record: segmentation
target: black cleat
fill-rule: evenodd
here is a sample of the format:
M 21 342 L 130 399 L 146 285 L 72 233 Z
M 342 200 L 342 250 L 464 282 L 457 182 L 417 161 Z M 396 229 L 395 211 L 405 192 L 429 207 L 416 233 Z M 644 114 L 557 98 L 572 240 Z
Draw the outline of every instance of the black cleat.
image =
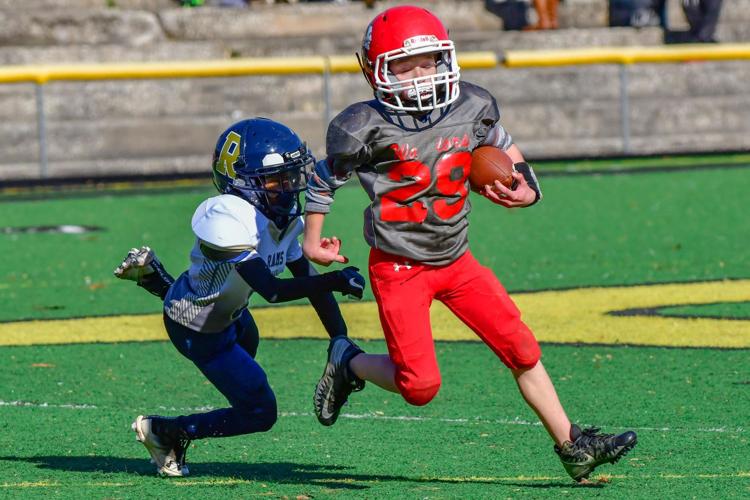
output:
M 328 350 L 328 362 L 321 378 L 316 387 L 314 395 L 314 408 L 317 419 L 323 426 L 330 426 L 334 424 L 338 417 L 341 409 L 352 392 L 359 391 L 364 388 L 365 382 L 354 375 L 349 368 L 349 361 L 357 355 L 363 352 L 352 340 L 345 336 L 338 336 L 331 339 Z
M 598 433 L 599 428 L 590 428 L 582 430 L 575 424 L 571 426 L 571 441 L 566 441 L 560 448 L 557 444 L 554 448 L 560 459 L 567 473 L 577 482 L 587 479 L 590 474 L 598 466 L 605 463 L 614 463 L 629 452 L 637 443 L 637 436 L 635 432 L 629 431 L 618 435 Z
M 187 450 L 190 446 L 192 440 L 182 437 L 178 438 L 174 444 L 173 451 L 176 460 L 177 466 L 182 473 L 183 477 L 189 475 L 189 469 L 186 463 L 186 456 Z

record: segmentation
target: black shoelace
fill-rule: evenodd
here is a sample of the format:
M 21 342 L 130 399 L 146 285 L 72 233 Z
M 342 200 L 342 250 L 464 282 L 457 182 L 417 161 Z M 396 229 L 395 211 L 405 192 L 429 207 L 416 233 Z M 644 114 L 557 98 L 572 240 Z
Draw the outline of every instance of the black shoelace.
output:
M 574 446 L 577 450 L 586 451 L 592 455 L 597 460 L 604 458 L 612 458 L 616 452 L 614 444 L 614 434 L 598 434 L 599 428 L 592 427 L 582 430 L 581 436 L 575 441 Z

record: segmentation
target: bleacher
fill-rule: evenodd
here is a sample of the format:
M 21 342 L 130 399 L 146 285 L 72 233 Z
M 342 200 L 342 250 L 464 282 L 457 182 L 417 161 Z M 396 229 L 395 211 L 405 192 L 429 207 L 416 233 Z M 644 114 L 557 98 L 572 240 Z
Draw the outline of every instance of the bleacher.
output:
M 56 82 L 44 86 L 50 172 L 52 176 L 88 176 L 205 171 L 216 134 L 236 118 L 260 114 L 285 121 L 300 131 L 321 155 L 325 125 L 321 76 L 315 75 L 198 79 Z M 198 60 L 249 57 L 352 54 L 359 46 L 363 30 L 376 11 L 365 8 L 361 2 L 273 4 L 253 1 L 248 8 L 180 8 L 173 0 L 0 0 L 0 63 L 5 66 L 70 62 L 100 62 Z M 610 65 L 467 71 L 463 77 L 490 88 L 502 105 L 504 122 L 531 158 L 622 154 L 618 67 Z M 635 65 L 628 68 L 632 154 L 750 149 L 750 64 L 747 60 L 688 64 Z M 538 32 L 502 31 L 502 20 L 485 9 L 483 1 L 465 0 L 412 1 L 429 7 L 447 22 L 459 51 L 537 50 L 582 47 L 662 46 L 662 28 L 607 28 L 607 3 L 600 0 L 568 0 L 560 4 L 560 30 Z M 38 176 L 38 155 L 34 84 L 0 84 L 0 180 Z M 750 0 L 726 1 L 717 35 L 722 42 L 750 42 Z M 331 109 L 336 112 L 355 99 L 366 99 L 370 94 L 360 74 L 332 75 Z M 676 0 L 669 0 L 669 25 L 678 30 L 686 25 Z M 378 2 L 377 10 L 399 2 Z

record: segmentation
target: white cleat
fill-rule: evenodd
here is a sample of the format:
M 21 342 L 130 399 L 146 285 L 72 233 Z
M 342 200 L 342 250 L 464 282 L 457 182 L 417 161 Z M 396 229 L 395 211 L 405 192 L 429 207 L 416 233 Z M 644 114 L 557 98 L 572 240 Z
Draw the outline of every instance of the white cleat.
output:
M 176 454 L 174 444 L 165 442 L 159 437 L 151 431 L 151 418 L 140 415 L 132 424 L 131 428 L 136 434 L 136 439 L 144 445 L 151 456 L 152 462 L 156 467 L 157 474 L 164 477 L 181 477 L 189 475 L 189 470 L 186 465 L 180 463 Z

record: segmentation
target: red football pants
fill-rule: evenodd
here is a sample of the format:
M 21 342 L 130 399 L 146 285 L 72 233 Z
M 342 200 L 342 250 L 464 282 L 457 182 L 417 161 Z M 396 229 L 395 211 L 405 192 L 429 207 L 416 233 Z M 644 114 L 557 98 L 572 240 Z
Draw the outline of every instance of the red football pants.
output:
M 437 394 L 441 382 L 431 330 L 429 308 L 434 298 L 441 301 L 488 345 L 507 367 L 514 369 L 530 368 L 536 365 L 542 353 L 532 331 L 520 320 L 520 312 L 491 270 L 480 265 L 468 250 L 453 263 L 443 266 L 428 266 L 372 248 L 369 260 L 369 273 L 390 357 L 396 368 L 395 382 L 403 397 L 413 405 L 425 405 Z

